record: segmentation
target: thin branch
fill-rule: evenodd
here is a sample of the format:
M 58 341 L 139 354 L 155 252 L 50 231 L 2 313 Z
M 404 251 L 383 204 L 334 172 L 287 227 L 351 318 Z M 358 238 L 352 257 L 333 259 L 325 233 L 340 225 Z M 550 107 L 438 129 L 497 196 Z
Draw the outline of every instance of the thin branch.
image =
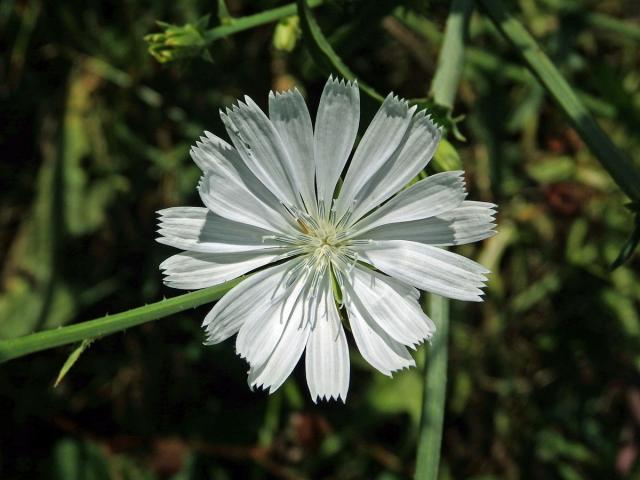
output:
M 117 314 L 64 327 L 40 332 L 13 339 L 0 340 L 0 363 L 40 351 L 89 339 L 107 335 L 151 321 L 166 317 L 170 315 L 214 301 L 220 298 L 246 277 L 241 277 L 220 285 L 185 294 L 140 307 Z

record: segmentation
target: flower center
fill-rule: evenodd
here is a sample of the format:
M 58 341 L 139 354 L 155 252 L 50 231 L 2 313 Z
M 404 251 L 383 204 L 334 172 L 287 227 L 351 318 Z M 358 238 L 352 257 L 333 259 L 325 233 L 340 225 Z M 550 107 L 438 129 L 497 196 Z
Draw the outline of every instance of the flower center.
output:
M 324 222 L 320 222 L 319 228 L 315 229 L 314 231 L 310 232 L 314 239 L 319 243 L 321 247 L 325 246 L 330 247 L 336 246 L 338 242 L 335 226 L 327 222 L 322 221 Z
M 298 219 L 298 223 L 303 234 L 304 239 L 302 248 L 309 254 L 314 257 L 316 262 L 322 262 L 334 260 L 344 249 L 344 242 L 346 235 L 337 229 L 335 225 L 328 219 L 313 219 L 309 218 L 304 220 Z
M 290 235 L 267 237 L 274 240 L 278 240 L 284 244 L 291 246 L 290 250 L 284 254 L 284 258 L 291 258 L 299 255 L 303 257 L 294 272 L 290 272 L 292 278 L 305 272 L 312 275 L 314 286 L 329 269 L 335 273 L 338 284 L 342 286 L 342 277 L 352 269 L 359 257 L 358 253 L 351 247 L 365 241 L 351 239 L 351 232 L 344 223 L 335 219 L 334 215 L 311 215 L 294 207 L 284 205 L 286 209 L 297 225 L 299 230 L 296 234 Z

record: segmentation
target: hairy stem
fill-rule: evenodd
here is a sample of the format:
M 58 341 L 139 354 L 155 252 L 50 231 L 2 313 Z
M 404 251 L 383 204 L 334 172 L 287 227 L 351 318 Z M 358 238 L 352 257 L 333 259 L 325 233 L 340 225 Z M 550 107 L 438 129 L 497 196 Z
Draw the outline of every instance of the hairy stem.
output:
M 40 332 L 13 339 L 0 340 L 0 363 L 36 352 L 52 348 L 114 333 L 191 308 L 219 299 L 227 292 L 241 281 L 244 277 L 219 285 L 167 299 L 120 313 L 60 328 Z
M 211 29 L 205 32 L 205 37 L 209 44 L 221 38 L 233 35 L 242 31 L 246 30 L 277 21 L 288 16 L 296 15 L 298 11 L 296 3 L 290 3 L 286 5 L 268 10 L 252 15 L 232 19 L 229 24 L 222 25 Z M 325 0 L 308 0 L 307 3 L 310 8 L 314 8 L 323 4 Z

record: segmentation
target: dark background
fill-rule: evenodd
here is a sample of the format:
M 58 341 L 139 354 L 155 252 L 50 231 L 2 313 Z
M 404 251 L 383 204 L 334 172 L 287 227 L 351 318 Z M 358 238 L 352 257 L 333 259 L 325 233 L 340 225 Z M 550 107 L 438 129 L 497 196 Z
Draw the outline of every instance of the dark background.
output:
M 472 198 L 499 204 L 499 235 L 481 244 L 457 249 L 493 270 L 485 304 L 453 302 L 448 392 L 441 477 L 445 479 L 526 479 L 639 478 L 640 336 L 638 257 L 612 273 L 607 270 L 632 228 L 632 215 L 623 206 L 626 200 L 554 104 L 483 15 L 473 16 L 465 69 L 454 113 L 466 115 L 459 127 L 467 142 L 450 139 L 465 167 Z M 305 93 L 313 116 L 328 72 L 318 69 L 300 41 L 291 54 L 273 48 L 273 24 L 215 42 L 209 49 L 212 62 L 199 59 L 161 65 L 148 53 L 144 35 L 158 30 L 156 19 L 183 25 L 211 12 L 210 27 L 217 25 L 216 3 L 192 0 L 103 2 L 7 0 L 0 3 L 0 284 L 0 338 L 8 338 L 128 309 L 181 293 L 162 286 L 158 264 L 175 251 L 155 243 L 156 209 L 199 204 L 195 189 L 199 174 L 187 151 L 204 128 L 225 137 L 217 111 L 247 93 L 265 108 L 269 89 L 297 86 Z M 392 380 L 372 371 L 352 348 L 352 379 L 347 403 L 312 404 L 301 368 L 276 394 L 253 393 L 246 387 L 246 362 L 235 356 L 233 342 L 203 348 L 200 324 L 208 305 L 95 341 L 56 389 L 52 385 L 71 348 L 58 348 L 0 365 L 0 479 L 292 479 L 407 479 L 412 475 L 422 390 L 420 369 L 401 372 Z M 617 145 L 637 162 L 640 152 L 640 7 L 637 1 L 522 0 L 509 4 L 567 78 Z M 419 16 L 411 28 L 394 16 L 396 2 L 333 1 L 315 12 L 333 47 L 358 76 L 385 94 L 391 90 L 407 98 L 427 96 L 449 7 L 447 1 L 400 1 Z M 283 2 L 229 0 L 230 13 L 239 17 L 279 5 Z M 629 30 L 597 26 L 593 13 L 628 22 Z M 365 126 L 377 105 L 363 97 Z

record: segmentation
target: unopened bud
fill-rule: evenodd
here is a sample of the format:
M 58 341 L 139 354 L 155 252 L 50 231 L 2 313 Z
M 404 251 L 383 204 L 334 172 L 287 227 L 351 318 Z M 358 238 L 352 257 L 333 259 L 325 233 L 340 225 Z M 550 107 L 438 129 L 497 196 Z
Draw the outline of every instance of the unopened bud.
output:
M 274 32 L 273 41 L 274 47 L 278 50 L 290 52 L 295 48 L 297 41 L 301 34 L 301 31 L 299 25 L 299 17 L 297 16 L 292 16 L 282 19 L 277 25 Z

